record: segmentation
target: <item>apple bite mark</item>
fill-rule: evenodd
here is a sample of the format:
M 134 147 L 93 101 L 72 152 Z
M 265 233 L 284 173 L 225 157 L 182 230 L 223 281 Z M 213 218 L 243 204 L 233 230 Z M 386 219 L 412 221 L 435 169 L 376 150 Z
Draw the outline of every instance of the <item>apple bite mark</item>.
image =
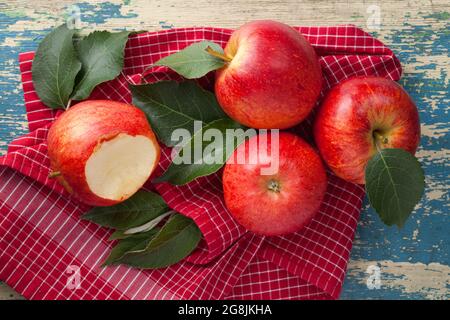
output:
M 48 150 L 52 171 L 58 180 L 67 191 L 86 204 L 97 206 L 106 206 L 113 205 L 128 198 L 142 186 L 155 168 L 159 160 L 160 152 L 158 143 L 144 113 L 133 105 L 107 100 L 86 100 L 73 106 L 56 119 L 49 131 L 47 139 Z
M 146 182 L 154 168 L 157 156 L 157 150 L 154 144 L 148 137 L 140 135 L 134 137 L 123 133 L 118 135 L 110 140 L 100 143 L 86 162 L 85 170 L 86 180 L 91 191 L 100 197 L 112 200 L 121 201 L 127 198 L 133 194 Z

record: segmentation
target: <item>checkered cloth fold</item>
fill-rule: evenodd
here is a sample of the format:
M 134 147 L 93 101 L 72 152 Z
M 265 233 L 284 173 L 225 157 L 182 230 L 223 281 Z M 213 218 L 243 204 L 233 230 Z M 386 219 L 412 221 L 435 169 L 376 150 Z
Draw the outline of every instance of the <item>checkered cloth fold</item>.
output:
M 26 297 L 33 299 L 323 299 L 338 298 L 341 289 L 364 194 L 363 187 L 343 181 L 330 173 L 327 192 L 320 210 L 311 223 L 298 233 L 280 237 L 262 237 L 247 232 L 235 222 L 224 207 L 221 184 L 221 172 L 200 178 L 184 186 L 172 186 L 168 184 L 146 185 L 161 194 L 171 207 L 181 213 L 194 219 L 204 236 L 197 250 L 185 260 L 168 268 L 156 270 L 140 270 L 121 266 L 101 268 L 100 264 L 107 256 L 113 244 L 107 240 L 111 231 L 78 218 L 90 207 L 76 201 L 54 180 L 48 179 L 49 167 L 46 140 L 48 128 L 61 111 L 50 110 L 41 103 L 33 87 L 31 73 L 33 52 L 19 55 L 21 74 L 30 133 L 15 140 L 9 145 L 7 154 L 0 159 L 0 278 Z M 311 43 L 319 55 L 325 81 L 323 93 L 343 79 L 357 75 L 377 75 L 398 80 L 401 74 L 401 65 L 391 50 L 368 34 L 351 25 L 331 27 L 303 27 L 297 28 Z M 176 74 L 164 67 L 154 68 L 144 74 L 144 69 L 162 57 L 182 49 L 194 42 L 208 39 L 224 46 L 233 30 L 217 28 L 186 28 L 145 33 L 131 36 L 125 51 L 125 65 L 122 73 L 118 78 L 98 86 L 90 97 L 94 99 L 109 99 L 131 103 L 131 96 L 126 83 L 133 82 L 178 79 Z M 293 130 L 311 142 L 312 115 Z M 165 147 L 157 174 L 161 173 L 169 164 L 170 151 Z M 211 85 L 207 77 L 202 84 Z

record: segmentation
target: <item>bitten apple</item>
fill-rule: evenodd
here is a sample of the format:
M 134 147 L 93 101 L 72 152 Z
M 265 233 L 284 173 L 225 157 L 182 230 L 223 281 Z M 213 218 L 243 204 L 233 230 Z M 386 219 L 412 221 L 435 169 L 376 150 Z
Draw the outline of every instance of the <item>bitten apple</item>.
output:
M 325 193 L 327 184 L 327 176 L 319 155 L 301 138 L 289 133 L 279 133 L 278 148 L 273 148 L 272 144 L 277 142 L 270 134 L 266 136 L 267 143 L 255 143 L 255 139 L 261 139 L 264 135 L 254 136 L 239 146 L 227 162 L 223 172 L 223 185 L 225 204 L 234 218 L 247 229 L 257 234 L 273 236 L 286 234 L 298 231 L 310 221 L 319 209 Z M 262 169 L 272 165 L 278 162 L 278 170 L 270 174 L 263 174 Z M 238 161 L 245 158 L 237 154 L 245 155 L 246 161 Z M 256 151 L 254 145 L 258 145 Z
M 155 136 L 143 112 L 134 106 L 118 102 L 105 100 L 89 100 L 77 104 L 66 111 L 57 119 L 51 127 L 48 134 L 48 152 L 51 163 L 52 173 L 66 189 L 84 203 L 96 206 L 106 206 L 115 204 L 126 199 L 135 193 L 147 180 L 159 161 L 160 149 Z
M 401 148 L 414 155 L 420 141 L 420 127 L 418 111 L 413 101 L 404 89 L 394 81 L 379 77 L 356 77 L 342 82 L 331 89 L 321 105 L 315 121 L 314 133 L 316 143 L 324 160 L 335 174 L 345 180 L 360 184 L 365 184 L 365 168 L 370 158 L 377 152 L 377 148 Z
M 276 128 L 281 129 L 291 127 L 299 123 L 306 118 L 314 106 L 320 93 L 322 82 L 321 68 L 314 50 L 307 40 L 297 31 L 288 25 L 273 21 L 255 21 L 243 25 L 232 34 L 224 50 L 225 55 L 224 60 L 228 61 L 227 65 L 216 72 L 215 92 L 219 103 L 225 112 L 236 121 L 247 126 L 255 128 Z

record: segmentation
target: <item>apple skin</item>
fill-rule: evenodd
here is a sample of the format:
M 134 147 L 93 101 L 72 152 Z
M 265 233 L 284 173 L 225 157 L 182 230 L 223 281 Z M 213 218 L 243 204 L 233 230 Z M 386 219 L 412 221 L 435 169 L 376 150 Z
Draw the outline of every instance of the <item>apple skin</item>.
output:
M 119 102 L 107 100 L 86 100 L 71 107 L 66 111 L 52 124 L 47 137 L 48 153 L 50 159 L 52 172 L 60 172 L 60 175 L 56 177 L 66 190 L 84 203 L 95 206 L 108 206 L 116 204 L 126 199 L 115 200 L 102 198 L 92 192 L 86 180 L 85 171 L 86 162 L 97 147 L 103 142 L 108 141 L 123 133 L 132 136 L 140 135 L 148 137 L 153 143 L 157 151 L 156 160 L 152 172 L 159 162 L 160 149 L 155 136 L 144 113 L 135 106 Z
M 320 107 L 315 120 L 314 129 L 315 141 L 324 160 L 333 172 L 342 179 L 359 184 L 365 184 L 365 168 L 369 160 L 377 151 L 377 145 L 381 148 L 401 148 L 414 155 L 420 140 L 420 125 L 417 107 L 406 91 L 398 84 L 391 80 L 379 77 L 370 76 L 368 77 L 354 77 L 340 83 L 330 90 Z
M 316 53 L 310 44 L 298 31 L 287 25 L 274 21 L 262 20 L 248 23 L 241 27 L 232 34 L 224 50 L 226 56 L 232 58 L 231 62 L 216 72 L 215 92 L 219 103 L 225 112 L 233 119 L 240 123 L 253 128 L 282 129 L 291 127 L 303 121 L 313 108 L 321 91 L 322 83 L 322 77 L 321 68 Z
M 279 136 L 279 168 L 278 173 L 271 175 L 261 175 L 260 169 L 267 166 L 270 162 L 270 153 L 272 141 L 270 133 L 267 137 L 268 144 L 264 143 L 257 149 L 258 161 L 242 163 L 229 163 L 243 147 L 248 160 L 251 141 L 262 136 L 254 136 L 239 146 L 227 162 L 223 172 L 223 186 L 225 203 L 232 216 L 246 229 L 260 235 L 273 236 L 282 235 L 298 231 L 310 221 L 317 212 L 325 195 L 327 184 L 327 175 L 321 160 L 319 156 L 312 147 L 299 137 L 290 133 L 282 132 Z M 278 192 L 272 187 L 274 182 L 278 188 Z

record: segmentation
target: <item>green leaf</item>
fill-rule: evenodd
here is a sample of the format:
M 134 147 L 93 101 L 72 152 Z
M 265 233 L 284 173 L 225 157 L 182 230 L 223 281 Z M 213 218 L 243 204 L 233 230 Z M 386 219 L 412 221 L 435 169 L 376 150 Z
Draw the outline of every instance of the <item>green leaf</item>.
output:
M 153 269 L 166 267 L 176 263 L 188 256 L 197 246 L 201 238 L 201 233 L 194 221 L 180 214 L 176 214 L 170 219 L 152 239 L 145 248 L 139 245 L 128 251 L 117 262 L 139 268 L 146 268 Z
M 124 64 L 124 50 L 130 32 L 126 31 L 116 33 L 112 33 L 107 31 L 94 31 L 83 39 L 76 43 L 76 49 L 78 56 L 82 63 L 82 67 L 77 79 L 77 83 L 72 98 L 74 100 L 82 100 L 87 98 L 98 84 L 114 79 L 120 74 Z
M 207 41 L 203 41 L 192 44 L 180 51 L 161 59 L 154 64 L 154 66 L 166 66 L 175 71 L 179 74 L 186 78 L 191 79 L 199 78 L 205 75 L 209 72 L 223 67 L 225 63 L 222 59 L 215 57 L 206 52 L 206 47 L 211 47 L 213 50 L 223 54 L 223 50 L 219 44 Z
M 379 215 L 382 221 L 389 226 L 395 224 L 401 228 L 423 195 L 425 185 L 424 180 L 424 173 L 417 159 L 408 152 L 401 149 L 382 149 L 372 158 L 368 162 L 365 173 L 366 185 L 366 190 L 370 203 Z
M 225 118 L 211 122 L 195 133 L 193 137 L 182 147 L 173 161 L 163 175 L 154 180 L 154 182 L 161 182 L 166 181 L 176 185 L 183 185 L 199 177 L 211 174 L 219 170 L 239 144 L 247 138 L 253 135 L 254 131 L 246 131 L 244 127 L 231 119 Z M 235 135 L 226 134 L 227 129 L 232 129 Z M 218 136 L 210 136 L 207 131 L 213 129 L 209 132 L 215 132 Z M 204 141 L 206 136 L 210 137 L 209 141 Z
M 135 194 L 124 202 L 108 207 L 95 207 L 81 217 L 83 219 L 88 220 L 96 223 L 100 225 L 120 230 L 124 230 L 143 225 L 168 211 L 169 209 L 161 196 L 155 193 L 141 190 Z
M 35 54 L 32 66 L 32 77 L 34 87 L 41 101 L 47 106 L 51 108 L 66 108 L 71 94 L 73 90 L 75 78 L 81 67 L 81 63 L 78 59 L 72 41 L 75 30 L 69 30 L 65 24 L 55 29 L 42 40 Z
M 144 233 L 133 235 L 129 235 L 121 239 L 116 246 L 112 249 L 108 258 L 103 264 L 103 266 L 109 265 L 113 264 L 121 258 L 128 252 L 131 250 L 140 250 L 144 249 L 157 233 L 158 233 L 159 229 L 153 229 Z
M 201 121 L 207 123 L 222 118 L 226 117 L 219 105 L 214 94 L 202 88 L 193 81 L 187 81 L 180 83 L 173 81 L 163 81 L 144 85 L 130 86 L 133 98 L 133 104 L 144 111 L 152 127 L 160 140 L 167 146 L 174 146 L 178 142 L 171 139 L 174 130 L 179 129 L 187 129 L 192 135 L 194 132 L 194 121 Z

